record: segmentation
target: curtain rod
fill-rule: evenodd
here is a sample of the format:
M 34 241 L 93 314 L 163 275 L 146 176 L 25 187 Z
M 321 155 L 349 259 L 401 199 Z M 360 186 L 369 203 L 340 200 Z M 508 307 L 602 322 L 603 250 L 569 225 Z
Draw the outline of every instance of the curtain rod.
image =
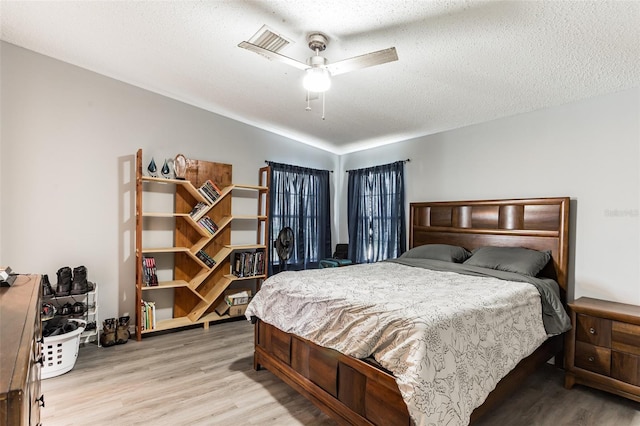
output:
M 408 159 L 404 160 L 399 160 L 400 162 L 405 163 L 409 162 L 411 161 L 409 157 Z M 346 173 L 351 172 L 359 169 L 350 169 L 345 171 Z M 369 167 L 364 167 L 367 168 L 371 168 L 376 167 L 378 166 L 373 166 Z M 394 163 L 390 163 L 388 164 L 392 164 Z
M 273 162 L 275 161 L 265 160 L 263 161 L 268 164 L 268 163 Z M 295 166 L 298 167 L 306 168 L 308 167 L 302 166 Z M 329 170 L 330 174 L 331 173 L 335 172 L 333 170 Z

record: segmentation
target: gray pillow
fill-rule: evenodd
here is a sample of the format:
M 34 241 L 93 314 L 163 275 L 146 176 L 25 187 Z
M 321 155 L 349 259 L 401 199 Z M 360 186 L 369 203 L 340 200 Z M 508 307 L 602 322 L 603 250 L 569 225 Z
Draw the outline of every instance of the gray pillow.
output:
M 426 245 L 418 246 L 411 249 L 400 256 L 400 258 L 409 258 L 428 259 L 459 263 L 464 262 L 472 254 L 463 247 L 443 244 L 428 244 Z
M 546 266 L 551 257 L 551 253 L 548 251 L 543 252 L 535 250 L 518 247 L 482 247 L 475 250 L 470 258 L 468 258 L 463 264 L 517 273 L 524 275 L 535 276 Z

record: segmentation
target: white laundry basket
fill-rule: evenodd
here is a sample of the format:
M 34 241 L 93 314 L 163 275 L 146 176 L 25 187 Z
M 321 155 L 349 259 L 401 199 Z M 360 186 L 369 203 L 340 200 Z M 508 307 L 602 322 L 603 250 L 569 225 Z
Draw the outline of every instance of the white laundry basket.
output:
M 68 319 L 67 321 L 77 323 L 78 327 L 76 330 L 62 334 L 43 338 L 42 355 L 44 364 L 41 370 L 41 378 L 45 379 L 61 375 L 69 371 L 74 367 L 78 354 L 80 339 L 80 335 L 84 330 L 86 326 L 86 321 L 78 319 Z

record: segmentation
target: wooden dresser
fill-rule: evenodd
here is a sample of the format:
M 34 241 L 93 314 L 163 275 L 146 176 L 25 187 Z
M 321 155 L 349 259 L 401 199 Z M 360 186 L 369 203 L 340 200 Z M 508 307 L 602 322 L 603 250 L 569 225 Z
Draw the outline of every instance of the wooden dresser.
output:
M 0 288 L 0 426 L 40 425 L 40 406 L 44 404 L 44 399 L 41 393 L 40 378 L 42 333 L 40 317 L 41 305 L 41 281 L 39 275 L 20 275 L 12 286 Z
M 581 384 L 616 394 L 640 402 L 640 306 L 605 301 L 589 298 L 581 298 L 569 304 L 573 328 L 567 335 L 565 358 L 566 371 L 565 386 L 568 390 L 575 384 Z

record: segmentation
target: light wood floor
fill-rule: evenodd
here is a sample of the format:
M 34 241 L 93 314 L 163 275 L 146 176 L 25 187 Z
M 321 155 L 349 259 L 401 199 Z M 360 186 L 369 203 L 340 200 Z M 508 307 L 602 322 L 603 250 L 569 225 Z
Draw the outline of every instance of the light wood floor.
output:
M 134 341 L 108 348 L 99 348 L 94 345 L 82 346 L 74 369 L 64 375 L 42 381 L 46 404 L 42 411 L 42 421 L 45 426 L 75 425 L 226 425 L 334 425 L 332 421 L 306 400 L 266 370 L 257 372 L 252 369 L 253 329 L 247 321 L 214 325 L 208 330 L 197 328 L 144 338 L 141 343 Z M 493 425 L 508 426 L 530 425 L 551 426 L 568 425 L 619 426 L 640 425 L 640 404 L 602 392 L 578 386 L 569 391 L 562 387 L 562 371 L 548 365 L 524 383 L 523 388 L 478 424 L 485 426 Z

